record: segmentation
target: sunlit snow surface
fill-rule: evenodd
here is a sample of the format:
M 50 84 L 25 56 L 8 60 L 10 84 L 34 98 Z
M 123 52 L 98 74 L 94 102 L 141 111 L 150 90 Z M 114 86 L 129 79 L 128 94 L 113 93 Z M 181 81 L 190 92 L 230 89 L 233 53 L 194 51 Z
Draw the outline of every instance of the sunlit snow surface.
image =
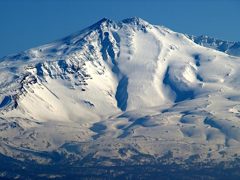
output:
M 240 65 L 239 50 L 237 46 L 229 45 L 227 49 L 220 49 L 219 41 L 209 43 L 204 36 L 200 39 L 178 33 L 161 26 L 154 26 L 139 18 L 130 18 L 118 23 L 104 19 L 90 27 L 58 41 L 28 50 L 17 55 L 7 56 L 0 60 L 0 150 L 4 164 L 0 168 L 0 176 L 13 177 L 25 177 L 29 174 L 20 170 L 13 171 L 10 167 L 14 164 L 34 164 L 35 167 L 65 165 L 73 168 L 80 167 L 101 167 L 151 165 L 164 165 L 168 166 L 177 165 L 185 170 L 199 164 L 203 167 L 214 167 L 221 164 L 221 168 L 237 168 L 240 155 L 240 78 Z M 34 173 L 36 177 L 60 177 L 56 170 L 52 176 L 50 168 L 44 172 L 48 175 Z

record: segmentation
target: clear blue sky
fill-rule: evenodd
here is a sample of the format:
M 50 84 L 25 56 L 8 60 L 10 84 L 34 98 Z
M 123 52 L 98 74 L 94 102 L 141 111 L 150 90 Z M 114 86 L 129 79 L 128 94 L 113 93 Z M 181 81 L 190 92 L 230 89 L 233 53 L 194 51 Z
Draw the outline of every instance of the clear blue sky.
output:
M 240 41 L 240 0 L 0 0 L 0 57 L 50 42 L 68 35 L 92 24 L 104 17 L 106 17 L 117 21 L 128 17 L 137 16 L 142 18 L 154 24 L 160 24 L 170 28 L 176 31 L 196 35 L 204 34 L 222 39 L 236 41 Z

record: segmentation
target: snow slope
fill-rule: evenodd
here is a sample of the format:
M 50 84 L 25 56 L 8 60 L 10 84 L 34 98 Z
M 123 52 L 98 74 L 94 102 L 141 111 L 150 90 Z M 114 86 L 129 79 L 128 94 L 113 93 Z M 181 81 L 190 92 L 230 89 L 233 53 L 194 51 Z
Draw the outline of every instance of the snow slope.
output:
M 97 164 L 103 166 L 115 165 L 120 163 L 135 164 L 146 164 L 154 162 L 171 164 L 176 163 L 188 165 L 195 162 L 208 163 L 231 162 L 237 159 L 240 154 L 240 123 L 239 119 L 240 109 L 239 105 L 240 99 L 240 82 L 239 78 L 240 58 L 216 50 L 215 46 L 210 48 L 204 47 L 195 43 L 187 36 L 173 31 L 164 27 L 152 25 L 139 18 L 129 18 L 117 23 L 107 19 L 103 19 L 95 24 L 83 30 L 58 41 L 22 52 L 16 55 L 7 56 L 0 60 L 0 152 L 5 156 L 24 161 L 31 160 L 44 164 L 54 163 L 55 159 L 51 155 L 52 151 L 56 153 L 67 163 L 78 163 L 84 166 L 92 166 Z

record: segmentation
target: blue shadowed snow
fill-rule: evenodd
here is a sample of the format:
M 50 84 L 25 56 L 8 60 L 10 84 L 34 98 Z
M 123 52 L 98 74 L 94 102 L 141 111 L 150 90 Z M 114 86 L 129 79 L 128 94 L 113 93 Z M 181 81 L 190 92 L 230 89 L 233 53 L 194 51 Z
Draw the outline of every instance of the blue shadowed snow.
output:
M 118 85 L 117 90 L 115 97 L 117 101 L 117 106 L 123 111 L 125 111 L 127 107 L 128 91 L 127 93 L 128 82 L 128 78 L 125 76 L 123 76 L 121 80 L 120 80 Z
M 179 89 L 177 85 L 173 82 L 170 80 L 169 73 L 169 68 L 168 68 L 165 75 L 163 82 L 166 86 L 171 87 L 169 88 L 173 91 L 171 92 L 174 92 L 175 98 L 175 102 L 184 101 L 182 100 L 191 99 L 194 97 L 194 92 L 190 90 L 187 91 Z
M 5 96 L 1 103 L 0 104 L 0 108 L 2 108 L 10 104 L 12 100 L 10 96 Z

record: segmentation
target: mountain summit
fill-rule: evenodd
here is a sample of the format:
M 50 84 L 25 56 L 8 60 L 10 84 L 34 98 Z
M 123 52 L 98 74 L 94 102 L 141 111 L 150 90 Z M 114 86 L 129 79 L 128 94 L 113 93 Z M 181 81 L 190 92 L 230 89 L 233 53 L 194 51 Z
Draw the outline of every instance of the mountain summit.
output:
M 62 164 L 79 163 L 83 166 L 111 166 L 119 163 L 135 165 L 154 163 L 178 164 L 210 163 L 231 162 L 240 156 L 240 126 L 239 122 L 240 102 L 240 82 L 239 78 L 240 58 L 225 49 L 226 53 L 218 51 L 205 42 L 205 47 L 195 44 L 198 40 L 194 37 L 175 32 L 165 27 L 153 25 L 139 18 L 129 18 L 117 23 L 105 18 L 95 24 L 83 30 L 55 42 L 27 50 L 15 55 L 7 56 L 0 60 L 0 132 L 1 142 L 0 151 L 4 156 L 23 161 L 31 161 L 42 164 L 53 164 L 57 161 L 51 153 L 55 152 L 59 157 Z

